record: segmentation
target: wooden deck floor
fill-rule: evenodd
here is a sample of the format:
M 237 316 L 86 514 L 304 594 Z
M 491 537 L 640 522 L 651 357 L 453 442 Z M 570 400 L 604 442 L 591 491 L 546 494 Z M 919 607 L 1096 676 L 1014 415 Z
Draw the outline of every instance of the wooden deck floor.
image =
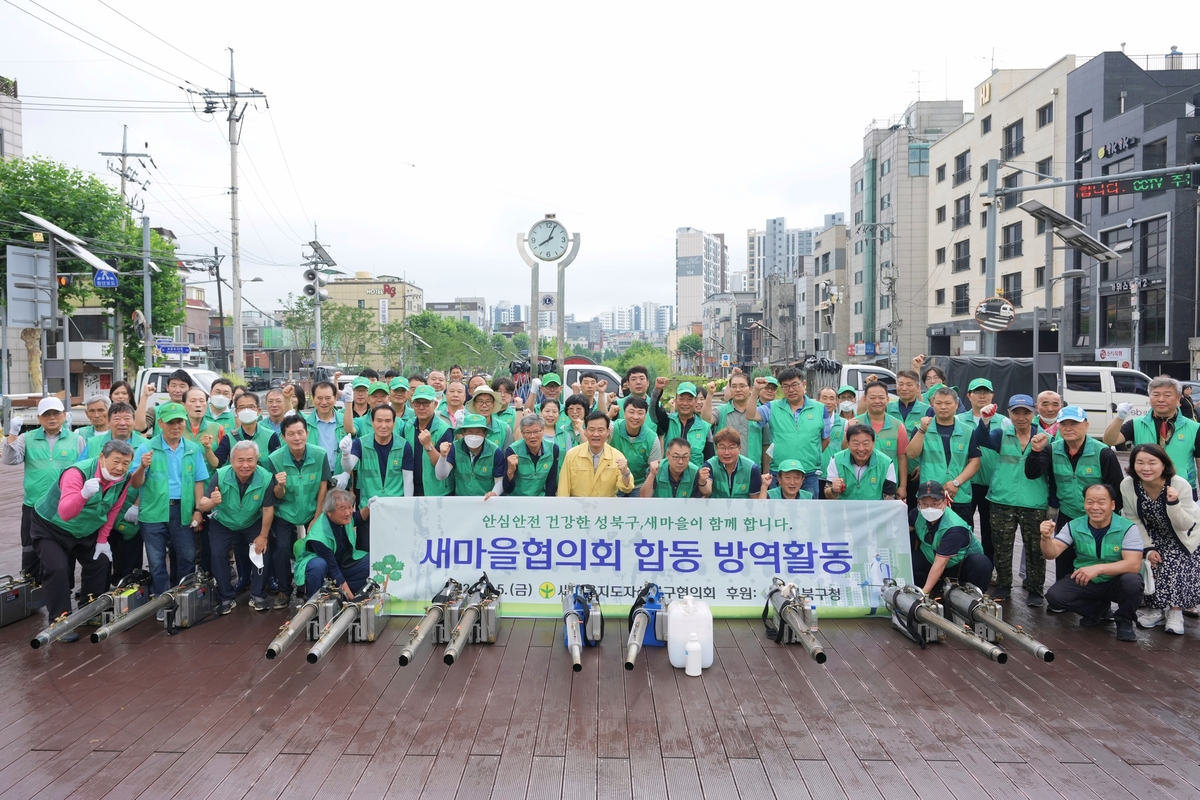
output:
M 625 797 L 732 798 L 1164 798 L 1200 798 L 1200 654 L 1195 630 L 1182 637 L 1142 631 L 1138 645 L 1116 643 L 1111 630 L 1082 630 L 1070 619 L 1018 608 L 1011 613 L 1057 651 L 1052 665 L 1013 651 L 1003 667 L 948 645 L 919 649 L 878 620 L 824 623 L 821 632 L 829 658 L 823 667 L 807 659 L 802 648 L 766 641 L 757 623 L 717 621 L 715 665 L 695 680 L 670 667 L 663 649 L 648 649 L 633 672 L 623 670 L 624 625 L 609 625 L 603 646 L 585 653 L 583 672 L 574 674 L 555 622 L 505 621 L 498 644 L 469 647 L 452 668 L 428 647 L 409 668 L 396 663 L 412 621 L 394 619 L 374 645 L 338 645 L 324 663 L 308 665 L 301 646 L 270 663 L 263 656 L 284 612 L 257 614 L 242 606 L 233 613 L 170 637 L 151 622 L 97 646 L 83 642 L 31 651 L 27 642 L 43 623 L 40 615 L 0 630 L 0 797 L 9 798 L 415 798 Z M 0 572 L 16 566 L 19 484 L 8 469 L 0 474 Z

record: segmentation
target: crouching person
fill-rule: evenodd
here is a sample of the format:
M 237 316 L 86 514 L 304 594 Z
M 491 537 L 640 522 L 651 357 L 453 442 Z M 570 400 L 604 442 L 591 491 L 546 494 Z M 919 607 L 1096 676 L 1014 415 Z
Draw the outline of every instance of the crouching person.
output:
M 231 550 L 240 556 L 252 547 L 257 557 L 250 566 L 248 575 L 238 575 L 239 582 L 244 585 L 249 577 L 251 596 L 250 607 L 257 611 L 267 611 L 270 607 L 266 597 L 264 564 L 274 515 L 274 476 L 259 464 L 259 445 L 253 440 L 238 440 L 229 453 L 229 464 L 217 469 L 209 484 L 207 493 L 196 503 L 200 511 L 211 512 L 208 534 L 212 556 L 212 571 L 216 579 L 220 614 L 229 614 L 236 606 L 236 592 L 231 580 L 229 556 Z M 250 560 L 239 558 L 237 563 Z
M 333 488 L 325 496 L 322 514 L 315 520 L 304 538 L 297 541 L 294 550 L 295 560 L 294 577 L 297 585 L 304 585 L 306 597 L 312 597 L 322 586 L 327 577 L 348 597 L 352 597 L 364 587 L 370 576 L 370 555 L 356 547 L 355 524 L 370 519 L 370 505 L 356 511 L 353 493 Z
M 913 521 L 917 544 L 912 556 L 913 580 L 927 594 L 932 593 L 944 577 L 954 578 L 961 583 L 971 583 L 982 590 L 990 581 L 993 565 L 984 553 L 981 543 L 973 536 L 971 525 L 949 507 L 943 485 L 935 481 L 926 481 L 920 485 L 917 496 L 918 509 Z
M 1116 515 L 1116 489 L 1106 484 L 1095 484 L 1087 487 L 1084 496 L 1085 516 L 1072 520 L 1056 535 L 1054 522 L 1042 522 L 1040 529 L 1040 548 L 1047 560 L 1053 560 L 1073 544 L 1075 549 L 1074 572 L 1053 584 L 1047 594 L 1049 606 L 1080 614 L 1080 625 L 1097 626 L 1109 618 L 1110 603 L 1116 602 L 1117 640 L 1131 642 L 1137 641 L 1133 623 L 1137 609 L 1142 600 L 1144 586 L 1140 571 L 1143 554 L 1142 535 L 1138 526 L 1127 519 Z
M 85 600 L 106 591 L 112 555 L 108 537 L 122 508 L 128 487 L 133 451 L 129 444 L 119 441 L 108 441 L 99 456 L 65 468 L 37 506 L 31 525 L 31 538 L 34 549 L 42 565 L 47 610 L 50 623 L 70 610 L 70 556 L 82 565 L 81 589 Z M 59 641 L 71 642 L 79 640 L 79 634 L 72 631 L 59 636 Z

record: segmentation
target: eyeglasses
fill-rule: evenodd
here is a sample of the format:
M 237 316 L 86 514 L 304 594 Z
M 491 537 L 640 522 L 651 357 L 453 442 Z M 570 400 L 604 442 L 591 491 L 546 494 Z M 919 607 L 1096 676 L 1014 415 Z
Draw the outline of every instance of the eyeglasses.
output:
M 668 453 L 667 457 L 672 460 L 686 460 L 690 459 L 690 453 Z

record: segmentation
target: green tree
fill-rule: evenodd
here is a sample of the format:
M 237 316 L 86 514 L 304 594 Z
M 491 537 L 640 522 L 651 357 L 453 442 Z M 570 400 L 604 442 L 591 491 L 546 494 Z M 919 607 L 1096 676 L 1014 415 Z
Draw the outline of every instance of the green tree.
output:
M 512 344 L 515 350 L 519 353 L 527 353 L 529 349 L 531 342 L 529 335 L 525 333 L 516 333 L 512 338 Z
M 338 363 L 345 365 L 357 365 L 363 363 L 368 352 L 368 346 L 378 335 L 378 330 L 374 325 L 374 316 L 368 309 L 336 303 L 328 302 L 322 304 L 322 327 L 323 349 L 332 354 L 336 354 Z
M 290 338 L 290 346 L 307 354 L 312 349 L 315 342 L 315 319 L 313 301 L 306 296 L 289 293 L 286 300 L 278 300 L 281 310 L 279 317 Z
M 683 365 L 686 372 L 689 368 L 692 372 L 699 372 L 703 351 L 703 338 L 698 334 L 693 333 L 682 337 L 678 342 L 677 351 Z

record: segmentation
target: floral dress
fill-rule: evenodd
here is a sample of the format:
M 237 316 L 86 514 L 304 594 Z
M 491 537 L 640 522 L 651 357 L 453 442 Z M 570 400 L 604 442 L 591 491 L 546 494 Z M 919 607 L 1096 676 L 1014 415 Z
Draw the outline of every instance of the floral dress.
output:
M 1180 608 L 1190 608 L 1200 603 L 1200 550 L 1191 554 L 1181 543 L 1173 528 L 1167 512 L 1165 486 L 1157 498 L 1150 498 L 1141 481 L 1135 479 L 1133 483 L 1137 499 L 1137 513 L 1162 559 L 1161 563 L 1153 569 L 1155 593 L 1144 598 L 1146 606 L 1159 609 Z

